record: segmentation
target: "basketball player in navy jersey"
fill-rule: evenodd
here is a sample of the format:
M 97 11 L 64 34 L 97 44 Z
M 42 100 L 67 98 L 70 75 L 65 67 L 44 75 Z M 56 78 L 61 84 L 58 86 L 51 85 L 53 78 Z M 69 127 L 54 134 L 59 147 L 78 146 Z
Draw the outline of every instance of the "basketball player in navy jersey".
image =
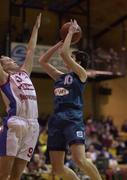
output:
M 36 22 L 33 28 L 32 34 L 29 42 L 25 60 L 22 66 L 18 66 L 16 62 L 12 59 L 3 55 L 0 59 L 0 85 L 2 96 L 6 106 L 7 112 L 7 116 L 3 120 L 3 128 L 0 132 L 0 180 L 19 180 L 26 165 L 28 161 L 30 161 L 32 155 L 38 138 L 39 130 L 39 125 L 37 120 L 38 116 L 37 99 L 35 90 L 29 76 L 32 70 L 33 58 L 35 48 L 37 42 L 38 30 L 40 26 L 41 18 L 41 13 L 37 18 Z
M 92 180 L 101 180 L 101 177 L 97 169 L 91 162 L 86 159 L 85 155 L 84 134 L 83 111 L 83 99 L 82 95 L 86 84 L 87 74 L 86 70 L 80 65 L 84 64 L 84 67 L 87 67 L 87 62 L 85 53 L 81 51 L 75 51 L 71 53 L 70 51 L 70 47 L 73 34 L 77 32 L 78 23 L 74 20 L 71 24 L 69 31 L 63 43 L 59 42 L 48 50 L 47 52 L 40 57 L 39 61 L 45 71 L 55 80 L 54 91 L 54 112 L 48 123 L 48 148 L 51 162 L 53 169 L 53 173 L 61 177 L 65 180 L 79 180 L 78 176 L 70 169 L 64 166 L 65 153 L 67 146 L 69 146 L 73 159 L 80 169 L 90 176 Z M 64 73 L 58 70 L 49 63 L 50 58 L 60 47 L 61 51 L 60 54 L 69 71 L 68 73 Z

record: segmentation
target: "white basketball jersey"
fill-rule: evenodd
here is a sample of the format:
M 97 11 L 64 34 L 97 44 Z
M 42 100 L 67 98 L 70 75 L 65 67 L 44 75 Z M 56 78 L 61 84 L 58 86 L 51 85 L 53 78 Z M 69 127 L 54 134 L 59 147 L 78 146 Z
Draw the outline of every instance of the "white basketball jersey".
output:
M 9 116 L 18 116 L 22 117 L 26 119 L 37 119 L 38 117 L 37 99 L 35 90 L 33 85 L 29 77 L 25 71 L 21 71 L 10 75 L 8 80 L 5 84 L 1 86 L 1 90 L 4 102 L 5 102 L 7 108 L 7 112 Z

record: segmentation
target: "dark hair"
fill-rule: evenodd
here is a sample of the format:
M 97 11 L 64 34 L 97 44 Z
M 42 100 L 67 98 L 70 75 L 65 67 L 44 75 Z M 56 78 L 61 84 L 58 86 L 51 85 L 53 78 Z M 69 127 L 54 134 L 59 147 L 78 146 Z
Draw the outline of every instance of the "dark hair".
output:
M 90 62 L 90 59 L 88 54 L 86 52 L 82 51 L 75 50 L 77 51 L 72 51 L 72 53 L 75 57 L 77 62 L 78 62 L 82 63 L 80 65 L 86 69 L 86 67 L 87 69 Z

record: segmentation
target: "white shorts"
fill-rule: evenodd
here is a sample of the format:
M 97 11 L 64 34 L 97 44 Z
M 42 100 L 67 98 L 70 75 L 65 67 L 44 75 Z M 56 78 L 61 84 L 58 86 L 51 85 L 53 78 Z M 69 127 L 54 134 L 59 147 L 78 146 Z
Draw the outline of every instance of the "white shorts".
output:
M 34 151 L 34 149 L 36 145 L 39 134 L 39 125 L 37 119 L 24 119 L 16 116 L 12 116 L 14 117 L 9 118 L 7 122 L 7 126 L 8 127 L 4 126 L 3 130 L 0 134 L 0 156 L 14 156 L 27 161 L 31 161 L 30 160 Z

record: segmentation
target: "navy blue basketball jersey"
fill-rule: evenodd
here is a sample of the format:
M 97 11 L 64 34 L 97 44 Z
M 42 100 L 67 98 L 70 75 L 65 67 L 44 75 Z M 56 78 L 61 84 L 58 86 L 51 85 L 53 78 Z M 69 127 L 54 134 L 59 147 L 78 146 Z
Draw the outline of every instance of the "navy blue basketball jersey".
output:
M 83 101 L 83 97 L 82 97 L 84 89 L 85 83 L 82 83 L 78 76 L 74 73 L 72 72 L 70 73 L 64 74 L 60 76 L 58 80 L 55 81 L 54 90 L 54 103 L 55 111 L 59 112 L 64 111 L 77 111 L 81 113 L 82 115 Z
M 84 88 L 86 83 L 82 83 L 78 76 L 74 73 L 72 72 L 70 73 L 64 74 L 59 77 L 55 82 L 54 87 L 54 112 L 50 118 L 48 122 L 48 141 L 47 145 L 49 152 L 50 150 L 61 151 L 65 151 L 68 145 L 79 143 L 84 144 L 84 135 L 83 108 L 83 94 Z

